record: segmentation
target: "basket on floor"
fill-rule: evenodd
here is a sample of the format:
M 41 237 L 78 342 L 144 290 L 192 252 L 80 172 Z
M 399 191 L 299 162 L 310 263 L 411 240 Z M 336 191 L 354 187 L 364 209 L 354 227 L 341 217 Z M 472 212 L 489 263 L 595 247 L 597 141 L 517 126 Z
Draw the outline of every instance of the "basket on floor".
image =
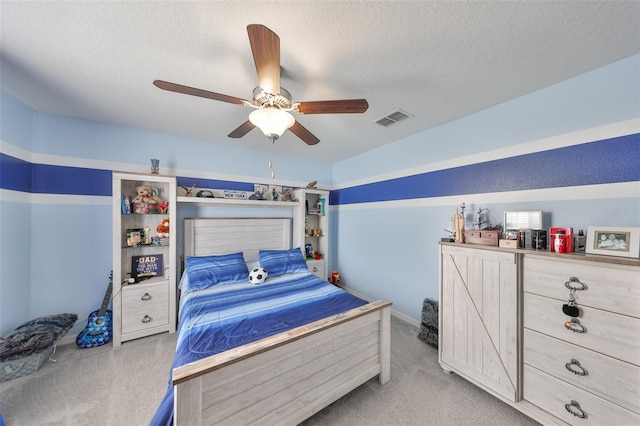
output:
M 50 357 L 54 351 L 56 342 L 65 335 L 70 328 L 74 325 L 78 315 L 65 313 L 40 317 L 29 321 L 19 326 L 12 332 L 0 340 L 0 382 L 35 373 Z
M 426 298 L 423 303 L 423 306 L 421 318 L 421 330 L 417 337 L 426 343 L 436 348 L 438 347 L 438 302 Z
M 8 361 L 0 362 L 0 382 L 28 375 L 32 374 L 38 371 L 42 366 L 52 355 L 55 349 L 55 345 L 41 352 L 32 354 L 25 357 Z

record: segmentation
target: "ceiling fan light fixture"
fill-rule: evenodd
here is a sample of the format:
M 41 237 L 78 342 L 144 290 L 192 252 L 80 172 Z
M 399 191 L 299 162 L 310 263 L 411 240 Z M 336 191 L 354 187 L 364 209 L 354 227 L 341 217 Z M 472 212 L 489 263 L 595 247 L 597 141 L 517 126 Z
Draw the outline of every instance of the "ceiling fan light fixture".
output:
M 268 138 L 278 138 L 296 122 L 293 116 L 287 112 L 277 108 L 268 107 L 255 110 L 249 116 L 250 122 L 260 129 Z

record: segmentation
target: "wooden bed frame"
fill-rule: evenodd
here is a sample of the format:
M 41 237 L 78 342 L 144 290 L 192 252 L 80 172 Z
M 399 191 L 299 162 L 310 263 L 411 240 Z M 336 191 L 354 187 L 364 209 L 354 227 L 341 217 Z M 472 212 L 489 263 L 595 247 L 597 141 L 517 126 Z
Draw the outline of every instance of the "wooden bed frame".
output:
M 235 425 L 255 423 L 260 424 L 298 424 L 377 375 L 382 385 L 390 379 L 390 323 L 391 301 L 376 301 L 352 310 L 323 319 L 174 369 L 172 378 L 174 389 L 174 425 L 224 424 Z M 291 246 L 291 218 L 244 219 L 227 219 L 198 218 L 185 220 L 185 256 L 220 254 L 243 251 L 248 262 L 257 260 L 259 249 L 285 249 Z

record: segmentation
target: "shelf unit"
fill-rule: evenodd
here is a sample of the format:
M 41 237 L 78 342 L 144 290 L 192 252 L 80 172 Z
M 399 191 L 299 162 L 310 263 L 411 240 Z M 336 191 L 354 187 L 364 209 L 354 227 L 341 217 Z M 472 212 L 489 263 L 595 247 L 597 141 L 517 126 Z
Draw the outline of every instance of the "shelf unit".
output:
M 176 226 L 176 177 L 151 174 L 136 174 L 121 172 L 113 172 L 113 312 L 113 346 L 120 346 L 122 342 L 163 332 L 176 332 Z M 122 195 L 129 196 L 133 199 L 139 186 L 149 186 L 157 189 L 159 198 L 168 202 L 168 209 L 162 214 L 124 214 L 122 210 Z M 127 280 L 131 277 L 132 256 L 146 256 L 150 258 L 157 255 L 163 255 L 163 270 L 155 277 L 144 280 L 130 285 Z M 161 245 L 149 244 L 131 245 L 127 240 L 127 230 L 148 229 L 151 237 L 157 235 L 157 228 L 163 219 L 169 219 L 169 235 L 168 242 Z
M 320 253 L 320 258 L 307 256 L 307 263 L 310 271 L 320 278 L 326 280 L 328 275 L 328 267 L 327 262 L 329 251 L 329 226 L 328 211 L 329 191 L 317 189 L 303 188 L 295 192 L 299 205 L 294 211 L 294 223 L 293 246 L 302 248 L 306 252 L 307 245 L 311 245 L 313 254 Z M 320 200 L 324 205 L 315 213 L 316 209 Z

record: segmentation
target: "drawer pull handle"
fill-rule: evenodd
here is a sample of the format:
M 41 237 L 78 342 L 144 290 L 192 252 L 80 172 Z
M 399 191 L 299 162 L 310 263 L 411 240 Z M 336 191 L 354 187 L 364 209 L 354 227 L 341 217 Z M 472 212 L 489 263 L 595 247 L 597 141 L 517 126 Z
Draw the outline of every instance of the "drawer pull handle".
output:
M 142 323 L 146 323 L 144 324 L 151 322 L 153 319 L 149 316 L 147 315 L 146 314 L 142 320 Z
M 579 291 L 588 289 L 587 288 L 587 287 L 584 283 L 580 282 L 578 278 L 574 277 L 570 277 L 569 281 L 565 282 L 565 287 L 570 290 Z
M 583 367 L 581 365 L 578 360 L 572 358 L 570 362 L 565 364 L 566 369 L 573 373 L 577 375 L 583 376 L 587 376 L 588 374 L 587 370 Z
M 572 400 L 570 404 L 565 404 L 565 408 L 568 412 L 577 417 L 583 419 L 587 418 L 587 415 L 585 411 L 581 409 L 579 403 L 574 400 Z
M 315 265 L 313 268 L 313 272 L 317 272 L 318 270 L 318 269 Z
M 573 332 L 578 333 L 586 333 L 587 331 L 586 327 L 585 327 L 581 324 L 579 320 L 574 318 L 564 323 L 565 328 Z
M 144 294 L 141 298 L 142 301 L 146 301 L 151 300 L 151 296 L 148 292 Z

